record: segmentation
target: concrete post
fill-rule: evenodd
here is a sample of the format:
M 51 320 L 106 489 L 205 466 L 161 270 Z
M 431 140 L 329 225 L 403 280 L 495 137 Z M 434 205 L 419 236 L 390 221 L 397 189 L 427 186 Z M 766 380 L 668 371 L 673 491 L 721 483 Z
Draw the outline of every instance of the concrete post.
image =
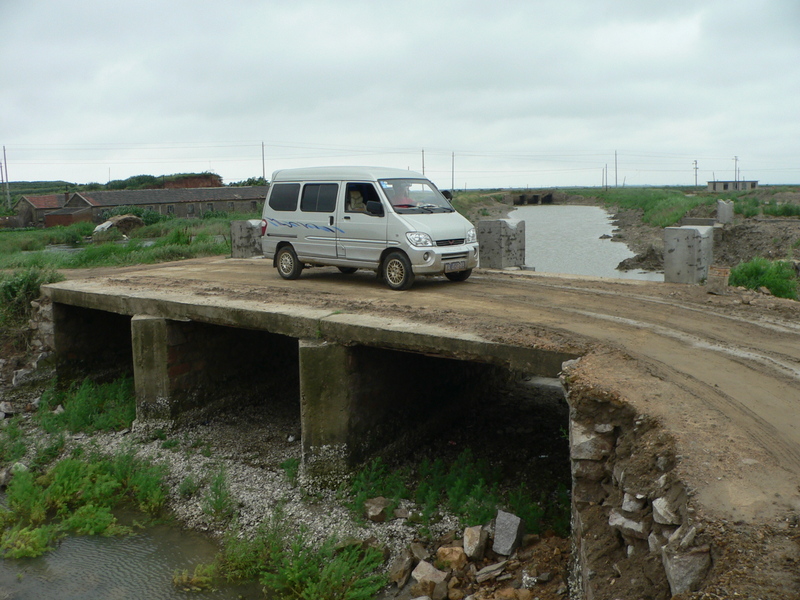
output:
M 717 222 L 721 224 L 728 224 L 733 223 L 734 217 L 734 204 L 732 200 L 717 200 Z
M 133 364 L 138 420 L 171 420 L 173 416 L 170 400 L 170 383 L 168 369 L 168 328 L 166 319 L 141 315 L 136 315 L 131 320 L 131 331 L 133 355 Z
M 484 268 L 503 269 L 513 267 L 523 267 L 525 263 L 525 221 L 499 220 L 479 221 L 477 231 L 480 250 L 480 266 Z
M 668 283 L 680 283 L 697 284 L 702 282 L 708 277 L 708 271 L 713 259 L 713 227 L 696 226 L 666 227 L 664 237 L 665 244 L 664 259 L 664 280 Z
M 352 448 L 348 448 L 350 421 L 355 417 L 352 402 L 353 394 L 351 389 L 352 363 L 348 347 L 321 341 L 300 339 L 299 346 L 300 395 L 302 431 L 303 465 L 305 473 L 316 478 L 335 478 L 346 473 Z
M 250 220 L 246 221 L 231 221 L 231 254 L 232 258 L 249 258 L 262 255 L 260 222 L 255 220 Z

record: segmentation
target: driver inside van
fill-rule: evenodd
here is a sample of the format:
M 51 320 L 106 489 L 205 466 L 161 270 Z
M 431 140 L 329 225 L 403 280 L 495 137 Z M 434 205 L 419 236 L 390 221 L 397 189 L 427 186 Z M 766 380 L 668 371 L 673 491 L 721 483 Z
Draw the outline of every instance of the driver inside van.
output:
M 403 181 L 392 184 L 393 196 L 391 201 L 394 206 L 410 205 L 414 205 L 414 201 L 410 198 L 409 193 L 410 184 L 404 181 Z

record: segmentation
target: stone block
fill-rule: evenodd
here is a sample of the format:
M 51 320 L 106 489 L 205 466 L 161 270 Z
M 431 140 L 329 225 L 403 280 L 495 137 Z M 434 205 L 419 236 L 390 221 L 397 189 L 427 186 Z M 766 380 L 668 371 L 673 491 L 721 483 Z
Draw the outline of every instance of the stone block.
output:
M 678 551 L 669 544 L 662 549 L 662 561 L 672 595 L 677 595 L 696 590 L 702 582 L 711 566 L 710 550 L 708 546 L 697 547 L 685 552 Z
M 570 452 L 572 460 L 593 460 L 597 461 L 602 460 L 608 456 L 613 449 L 612 439 L 607 435 L 599 434 L 577 422 L 570 420 L 570 444 L 571 448 Z
M 426 561 L 420 561 L 412 572 L 412 578 L 420 584 L 433 583 L 434 587 L 437 583 L 446 581 L 447 577 L 447 573 L 435 568 L 433 565 Z
M 467 556 L 463 548 L 450 546 L 439 547 L 437 551 L 437 561 L 445 565 L 452 570 L 461 570 L 467 563 Z
M 731 200 L 717 200 L 717 210 L 716 221 L 721 224 L 729 224 L 734 222 L 734 202 Z
M 524 534 L 524 524 L 520 518 L 512 514 L 498 509 L 497 516 L 495 522 L 495 531 L 493 549 L 495 553 L 506 556 L 510 555 L 518 546 L 521 541 Z
M 488 532 L 482 526 L 466 527 L 463 536 L 464 551 L 467 557 L 472 560 L 482 560 L 488 539 Z

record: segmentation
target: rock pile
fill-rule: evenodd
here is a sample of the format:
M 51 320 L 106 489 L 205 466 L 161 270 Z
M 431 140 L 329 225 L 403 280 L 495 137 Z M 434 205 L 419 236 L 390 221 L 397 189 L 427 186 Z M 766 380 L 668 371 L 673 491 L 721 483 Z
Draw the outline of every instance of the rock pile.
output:
M 389 568 L 389 576 L 394 588 L 394 597 L 401 599 L 456 600 L 487 600 L 497 598 L 508 600 L 531 600 L 535 597 L 544 598 L 566 597 L 568 590 L 566 583 L 568 567 L 568 541 L 554 536 L 526 535 L 524 522 L 515 515 L 499 510 L 496 517 L 489 525 L 468 527 L 460 532 L 451 532 L 434 542 L 426 545 L 419 541 L 412 543 L 395 557 Z M 365 514 L 374 522 L 384 522 L 388 516 L 377 508 L 388 505 L 385 498 L 375 498 L 365 502 Z

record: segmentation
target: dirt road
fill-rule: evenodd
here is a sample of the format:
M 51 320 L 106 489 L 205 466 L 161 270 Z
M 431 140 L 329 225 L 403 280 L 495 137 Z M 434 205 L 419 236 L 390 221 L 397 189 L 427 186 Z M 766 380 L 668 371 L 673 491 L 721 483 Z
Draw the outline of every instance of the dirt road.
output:
M 658 418 L 676 437 L 686 477 L 706 508 L 734 520 L 776 519 L 790 511 L 800 511 L 800 303 L 734 290 L 723 296 L 709 295 L 703 287 L 624 280 L 569 278 L 523 272 L 477 272 L 464 284 L 453 284 L 442 278 L 420 279 L 408 293 L 391 292 L 368 271 L 346 276 L 333 269 L 308 269 L 297 281 L 283 281 L 266 261 L 209 258 L 154 266 L 70 273 L 70 277 L 104 277 L 121 287 L 155 287 L 169 294 L 217 295 L 269 303 L 299 303 L 352 312 L 392 313 L 413 321 L 434 322 L 476 332 L 493 339 L 557 348 L 585 354 L 584 367 L 594 380 L 614 390 L 642 412 Z

